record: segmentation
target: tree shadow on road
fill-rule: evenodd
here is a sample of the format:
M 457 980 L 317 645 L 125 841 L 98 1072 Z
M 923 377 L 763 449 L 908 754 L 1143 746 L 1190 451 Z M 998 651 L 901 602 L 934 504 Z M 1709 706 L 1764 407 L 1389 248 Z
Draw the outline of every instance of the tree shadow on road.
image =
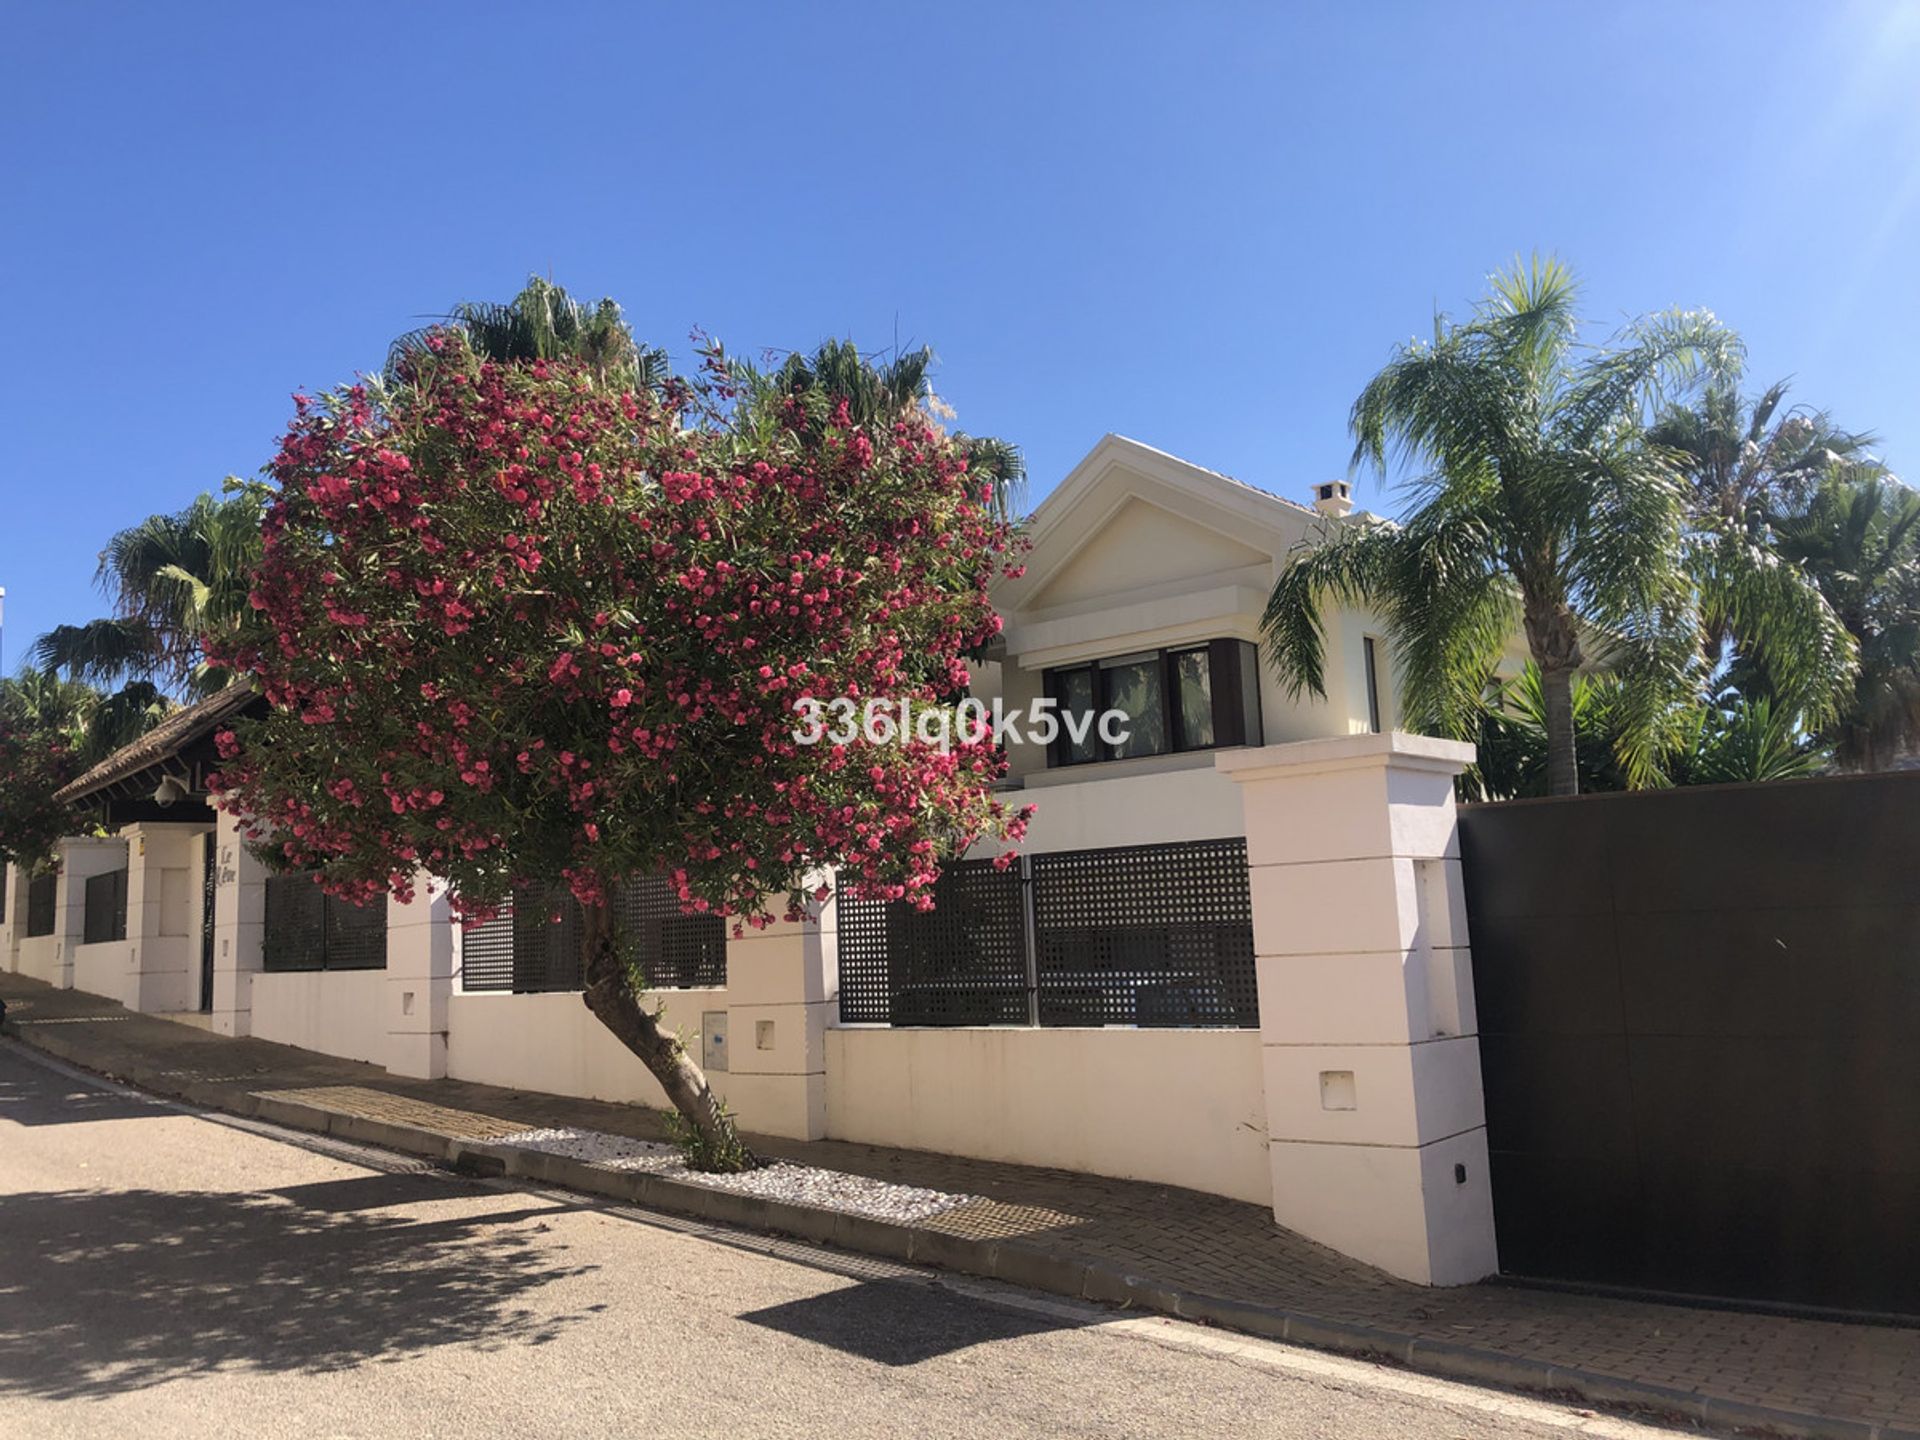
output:
M 0 1196 L 0 1393 L 60 1400 L 104 1397 L 217 1370 L 325 1373 L 456 1344 L 489 1348 L 547 1342 L 580 1315 L 538 1315 L 530 1303 L 535 1290 L 584 1271 L 558 1262 L 541 1234 L 557 1207 L 526 1204 L 527 1197 L 417 1176 L 374 1175 L 269 1194 L 210 1192 L 39 1192 Z M 465 1197 L 478 1202 L 467 1214 L 416 1219 L 375 1208 Z
M 1045 1313 L 1005 1308 L 909 1279 L 885 1279 L 861 1283 L 741 1315 L 739 1319 L 889 1366 L 910 1366 L 958 1351 L 998 1341 L 1079 1328 L 1092 1320 L 1062 1311 Z
M 24 1126 L 56 1125 L 120 1119 L 167 1117 L 179 1112 L 156 1098 L 71 1079 L 49 1070 L 24 1068 L 17 1074 L 0 1072 L 0 1118 Z

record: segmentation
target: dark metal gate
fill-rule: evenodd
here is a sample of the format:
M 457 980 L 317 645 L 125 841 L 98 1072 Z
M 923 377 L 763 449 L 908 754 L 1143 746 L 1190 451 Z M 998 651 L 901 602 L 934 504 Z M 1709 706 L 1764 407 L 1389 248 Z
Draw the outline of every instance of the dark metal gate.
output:
M 215 938 L 215 902 L 217 890 L 217 833 L 210 831 L 203 836 L 203 868 L 199 1008 L 203 1012 L 211 1012 L 213 1005 Z
M 1462 840 L 1501 1268 L 1512 1275 L 1811 1305 L 1920 1314 L 1920 773 L 1466 806 Z

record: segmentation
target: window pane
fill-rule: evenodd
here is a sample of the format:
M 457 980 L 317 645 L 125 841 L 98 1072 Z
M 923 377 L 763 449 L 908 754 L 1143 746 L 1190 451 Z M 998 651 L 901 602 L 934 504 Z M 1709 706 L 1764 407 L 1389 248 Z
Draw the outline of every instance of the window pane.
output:
M 1372 733 L 1380 733 L 1382 728 L 1381 719 L 1380 686 L 1377 643 L 1374 637 L 1368 636 L 1363 638 L 1366 701 L 1369 728 Z
M 1165 753 L 1169 749 L 1160 662 L 1156 655 L 1107 664 L 1103 669 L 1108 707 L 1122 712 L 1127 718 L 1128 738 L 1112 748 L 1114 759 Z
M 1054 688 L 1062 731 L 1061 749 L 1066 764 L 1081 763 L 1098 758 L 1097 712 L 1095 672 L 1090 668 L 1054 672 Z
M 1208 748 L 1215 744 L 1209 654 L 1204 650 L 1191 650 L 1173 655 L 1174 677 L 1180 719 L 1179 742 L 1182 749 Z
M 1239 642 L 1239 659 L 1238 674 L 1240 689 L 1239 698 L 1243 743 L 1255 746 L 1265 744 L 1260 697 L 1260 660 L 1257 649 L 1251 642 Z

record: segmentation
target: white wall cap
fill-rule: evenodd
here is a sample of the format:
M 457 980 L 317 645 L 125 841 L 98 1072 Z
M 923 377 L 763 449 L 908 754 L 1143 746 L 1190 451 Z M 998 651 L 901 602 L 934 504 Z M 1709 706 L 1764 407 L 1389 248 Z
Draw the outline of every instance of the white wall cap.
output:
M 1215 756 L 1216 769 L 1243 783 L 1293 775 L 1339 770 L 1387 767 L 1456 775 L 1473 762 L 1477 751 L 1471 743 L 1394 731 L 1380 734 L 1367 733 L 1304 740 L 1260 747 L 1224 750 Z

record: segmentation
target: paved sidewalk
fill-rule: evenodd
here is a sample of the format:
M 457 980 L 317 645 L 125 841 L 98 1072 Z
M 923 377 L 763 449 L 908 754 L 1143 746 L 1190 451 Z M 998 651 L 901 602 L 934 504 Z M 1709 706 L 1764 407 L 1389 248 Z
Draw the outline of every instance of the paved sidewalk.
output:
M 800 1143 L 753 1136 L 762 1153 L 812 1165 L 981 1198 L 906 1228 L 878 1222 L 827 1225 L 825 1213 L 625 1176 L 622 1198 L 795 1233 L 1098 1299 L 1115 1300 L 1328 1348 L 1372 1352 L 1440 1374 L 1572 1393 L 1597 1402 L 1645 1406 L 1720 1428 L 1769 1426 L 1787 1434 L 1920 1438 L 1920 1329 L 1838 1323 L 1481 1285 L 1439 1291 L 1407 1284 L 1275 1227 L 1263 1208 L 1176 1188 L 832 1141 Z M 664 1138 L 656 1111 L 448 1080 L 425 1082 L 391 1076 L 380 1068 L 252 1039 L 234 1040 L 1 973 L 11 1031 L 27 1043 L 92 1070 L 202 1105 L 393 1144 L 443 1158 L 501 1161 L 490 1140 L 526 1127 L 573 1126 L 647 1139 Z M 548 1157 L 507 1156 L 507 1172 L 613 1193 L 612 1177 Z

